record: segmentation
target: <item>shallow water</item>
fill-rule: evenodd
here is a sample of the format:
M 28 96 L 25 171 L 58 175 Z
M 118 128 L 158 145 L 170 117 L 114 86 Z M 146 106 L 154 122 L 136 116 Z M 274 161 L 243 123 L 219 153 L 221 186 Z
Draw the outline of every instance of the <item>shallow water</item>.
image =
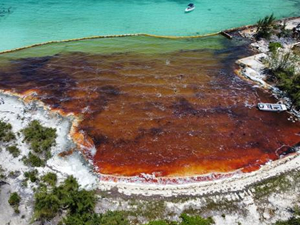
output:
M 244 42 L 231 41 L 218 36 L 213 38 L 199 39 L 171 40 L 141 37 L 92 40 L 42 46 L 0 56 L 0 88 L 21 93 L 31 90 L 37 90 L 39 99 L 53 108 L 75 113 L 82 118 L 77 131 L 85 134 L 86 139 L 92 141 L 97 150 L 94 156 L 84 150 L 85 155 L 91 158 L 98 173 L 114 175 L 133 176 L 143 173 L 152 174 L 158 176 L 188 176 L 205 174 L 211 172 L 228 172 L 236 170 L 251 171 L 270 160 L 278 159 L 280 155 L 293 151 L 291 147 L 299 142 L 300 124 L 287 121 L 288 113 L 271 113 L 258 111 L 255 106 L 259 101 L 276 102 L 271 94 L 254 87 L 234 74 L 235 60 L 249 54 Z
M 163 35 L 187 36 L 217 32 L 225 29 L 254 23 L 259 19 L 272 13 L 279 18 L 293 16 L 299 16 L 300 6 L 300 0 L 195 0 L 196 9 L 192 13 L 185 14 L 184 9 L 189 2 L 181 0 L 108 0 L 97 1 L 95 0 L 66 0 L 62 1 L 58 0 L 4 0 L 0 2 L 0 50 L 10 49 L 26 45 L 53 40 L 58 40 L 82 37 L 94 35 L 107 35 L 133 33 L 145 33 Z

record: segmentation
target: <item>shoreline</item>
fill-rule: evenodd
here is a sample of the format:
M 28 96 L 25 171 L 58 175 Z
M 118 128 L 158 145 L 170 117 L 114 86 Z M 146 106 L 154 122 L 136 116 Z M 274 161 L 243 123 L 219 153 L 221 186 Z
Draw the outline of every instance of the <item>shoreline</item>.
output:
M 23 96 L 9 92 L 2 92 L 0 97 L 4 98 L 4 102 L 9 101 L 9 98 L 15 98 L 25 107 L 31 104 L 43 111 L 43 115 L 47 115 L 57 116 L 64 120 L 68 121 L 69 127 L 65 136 L 70 136 L 72 143 L 78 147 L 84 147 L 86 148 L 75 152 L 85 158 L 86 162 L 84 166 L 88 173 L 95 180 L 90 184 L 95 188 L 102 191 L 109 191 L 116 188 L 120 194 L 129 195 L 158 196 L 166 197 L 187 196 L 200 196 L 234 192 L 238 191 L 242 191 L 254 184 L 275 176 L 285 173 L 291 170 L 300 170 L 300 157 L 298 152 L 300 149 L 298 146 L 296 153 L 292 153 L 277 160 L 268 162 L 267 164 L 263 165 L 259 169 L 252 172 L 248 172 L 244 173 L 239 170 L 227 173 L 212 173 L 199 176 L 181 177 L 167 177 L 157 178 L 157 182 L 147 182 L 156 178 L 145 174 L 144 177 L 128 177 L 112 176 L 93 172 L 92 163 L 80 152 L 89 149 L 82 143 L 76 143 L 76 140 L 84 141 L 84 136 L 82 133 L 79 139 L 74 139 L 72 136 L 76 129 L 76 124 L 80 121 L 72 114 L 64 115 L 58 110 L 52 110 L 41 102 L 36 100 L 28 93 Z M 76 174 L 77 171 L 73 170 L 71 165 L 62 166 L 62 162 L 73 156 L 73 153 L 64 157 L 58 156 L 63 152 L 67 151 L 71 148 L 66 146 L 58 152 L 56 152 L 46 165 L 47 168 L 57 173 L 59 172 L 65 177 L 64 169 L 69 172 L 66 174 Z M 88 186 L 89 180 L 81 181 L 78 175 L 79 183 L 83 186 Z M 58 123 L 56 129 L 61 130 L 61 125 Z M 174 179 L 177 182 L 167 182 Z M 9 109 L 4 113 L 6 114 L 10 112 Z M 60 158 L 59 163 L 55 161 Z M 52 158 L 56 159 L 53 162 Z M 42 120 L 48 119 L 47 117 Z M 2 117 L 0 112 L 0 118 Z
M 119 193 L 126 195 L 162 196 L 167 197 L 180 196 L 184 195 L 195 196 L 212 195 L 220 193 L 227 193 L 244 190 L 256 183 L 292 170 L 300 170 L 300 157 L 298 151 L 300 151 L 300 147 L 297 147 L 296 152 L 267 163 L 265 165 L 261 165 L 259 169 L 251 172 L 244 173 L 240 171 L 242 168 L 238 170 L 226 173 L 211 173 L 202 175 L 185 177 L 156 177 L 150 174 L 143 174 L 140 176 L 126 177 L 102 174 L 96 173 L 92 163 L 87 155 L 92 156 L 95 147 L 85 136 L 85 134 L 77 130 L 77 126 L 80 121 L 80 117 L 72 113 L 66 114 L 59 110 L 53 110 L 34 97 L 34 91 L 25 93 L 24 95 L 18 94 L 8 91 L 0 91 L 0 97 L 7 95 L 6 102 L 12 95 L 19 100 L 26 108 L 25 104 L 37 104 L 37 107 L 40 107 L 45 115 L 54 115 L 58 114 L 63 120 L 67 120 L 69 125 L 68 132 L 65 136 L 70 136 L 72 143 L 77 146 L 78 151 L 74 151 L 86 159 L 86 163 L 84 166 L 90 176 L 96 179 L 91 185 L 99 190 L 108 191 L 117 188 Z M 260 54 L 240 59 L 236 62 L 240 66 L 240 70 L 236 71 L 238 76 L 246 76 L 264 87 L 271 88 L 273 87 L 264 82 L 258 70 L 262 69 L 262 65 L 254 63 L 252 67 L 247 66 L 243 69 L 240 65 L 255 61 L 259 62 L 257 57 L 265 56 Z M 67 155 L 61 158 L 60 163 L 66 160 L 74 154 L 70 149 L 65 147 L 61 152 L 57 152 L 53 157 L 61 157 L 57 154 Z M 54 163 L 51 169 L 56 172 L 63 170 L 62 166 Z M 77 174 L 71 164 L 68 168 L 64 168 L 70 173 Z M 83 182 L 79 181 L 82 185 L 88 185 L 88 179 Z M 59 131 L 61 128 L 60 124 L 56 124 Z M 249 26 L 245 26 L 241 29 L 249 29 Z M 71 155 L 64 153 L 70 151 Z M 0 52 L 1 55 L 6 52 Z M 235 28 L 235 32 L 239 28 Z M 295 18 L 300 20 L 300 17 Z M 17 49 L 12 51 L 22 50 Z M 52 158 L 49 161 L 51 162 Z
M 77 38 L 61 40 L 56 40 L 39 43 L 34 44 L 26 46 L 0 51 L 0 55 L 8 53 L 16 52 L 22 50 L 36 47 L 41 46 L 48 45 L 56 43 L 64 43 L 76 41 L 90 40 L 94 39 L 109 38 L 115 38 L 141 36 L 157 38 L 172 39 L 184 39 L 199 38 L 203 38 L 213 36 L 222 35 L 227 38 L 231 39 L 231 37 L 230 33 L 236 32 L 240 32 L 244 30 L 253 28 L 257 25 L 253 24 L 248 24 L 250 25 L 245 25 L 228 29 L 222 30 L 217 32 L 200 35 L 188 36 L 175 36 L 159 35 L 143 33 L 126 34 L 106 35 L 102 35 L 92 36 Z M 298 19 L 300 20 L 300 16 L 295 16 L 297 17 L 289 17 L 277 20 L 275 22 L 289 21 L 293 20 Z

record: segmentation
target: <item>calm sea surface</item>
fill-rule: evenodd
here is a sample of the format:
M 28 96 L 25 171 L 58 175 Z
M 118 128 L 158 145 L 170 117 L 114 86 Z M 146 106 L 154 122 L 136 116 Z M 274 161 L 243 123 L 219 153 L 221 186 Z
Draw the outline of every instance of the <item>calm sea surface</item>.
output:
M 184 0 L 82 0 L 1 0 L 0 5 L 0 50 L 10 49 L 27 45 L 53 40 L 57 40 L 75 38 L 94 35 L 105 35 L 135 33 L 145 33 L 161 35 L 165 35 L 186 36 L 216 32 L 225 29 L 248 24 L 254 23 L 260 18 L 273 13 L 279 18 L 299 15 L 300 7 L 300 0 L 195 0 L 196 9 L 192 13 L 185 14 L 184 9 L 189 2 Z

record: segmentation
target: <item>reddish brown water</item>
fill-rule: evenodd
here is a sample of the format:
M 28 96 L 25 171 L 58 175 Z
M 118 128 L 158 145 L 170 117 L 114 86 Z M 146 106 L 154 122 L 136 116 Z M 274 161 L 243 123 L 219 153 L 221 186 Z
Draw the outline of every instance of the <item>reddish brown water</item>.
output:
M 159 176 L 188 176 L 205 174 L 211 172 L 228 172 L 236 170 L 251 171 L 270 160 L 278 159 L 279 155 L 291 151 L 291 147 L 300 141 L 299 133 L 300 129 L 299 123 L 288 122 L 288 113 L 271 113 L 258 111 L 255 106 L 259 102 L 273 102 L 277 101 L 270 94 L 254 87 L 234 74 L 234 60 L 248 53 L 241 47 L 229 47 L 218 51 L 208 50 L 190 50 L 151 54 L 134 53 L 90 54 L 78 52 L 67 52 L 45 57 L 25 58 L 13 60 L 6 66 L 2 66 L 0 74 L 0 88 L 21 93 L 30 90 L 37 90 L 39 99 L 53 108 L 81 115 L 82 120 L 77 131 L 83 131 L 96 147 L 97 151 L 92 160 L 98 171 L 103 174 L 130 176 L 138 175 L 142 173 L 155 174 Z

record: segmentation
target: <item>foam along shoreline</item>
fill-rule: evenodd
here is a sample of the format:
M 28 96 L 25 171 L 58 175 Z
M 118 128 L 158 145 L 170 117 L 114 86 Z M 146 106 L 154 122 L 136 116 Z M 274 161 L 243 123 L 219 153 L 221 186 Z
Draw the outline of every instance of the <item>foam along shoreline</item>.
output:
M 56 112 L 51 112 L 41 105 L 39 106 L 36 101 L 27 102 L 17 96 L 1 92 L 0 97 L 2 103 L 0 106 L 0 119 L 4 121 L 12 124 L 13 132 L 16 133 L 25 127 L 32 120 L 39 120 L 44 126 L 56 128 L 58 136 L 57 139 L 57 145 L 51 149 L 52 158 L 48 160 L 45 168 L 38 168 L 40 175 L 50 172 L 55 172 L 58 176 L 59 180 L 62 180 L 69 175 L 76 177 L 82 187 L 90 189 L 98 189 L 104 191 L 109 191 L 114 188 L 117 188 L 119 192 L 125 195 L 135 195 L 154 196 L 158 195 L 166 197 L 185 195 L 196 196 L 211 195 L 221 193 L 228 193 L 237 191 L 241 191 L 258 182 L 268 178 L 273 177 L 291 170 L 299 170 L 300 161 L 300 157 L 297 152 L 268 163 L 256 171 L 248 173 L 235 172 L 216 180 L 203 181 L 199 182 L 189 182 L 192 178 L 185 178 L 186 183 L 168 184 L 148 183 L 128 182 L 128 179 L 123 179 L 120 177 L 113 177 L 116 179 L 111 179 L 105 180 L 106 175 L 95 175 L 92 170 L 89 164 L 83 160 L 78 151 L 75 152 L 71 155 L 62 158 L 58 154 L 74 146 L 70 133 L 72 120 L 68 117 L 65 117 Z M 1 166 L 8 172 L 18 170 L 22 172 L 17 178 L 7 180 L 13 190 L 19 191 L 24 194 L 27 190 L 24 201 L 31 201 L 33 193 L 30 188 L 25 189 L 21 186 L 21 182 L 24 178 L 22 173 L 31 169 L 24 165 L 20 158 L 28 154 L 29 150 L 28 145 L 22 142 L 22 138 L 18 138 L 17 143 L 21 151 L 20 157 L 14 158 L 4 149 L 0 152 Z M 214 176 L 211 173 L 204 176 Z

